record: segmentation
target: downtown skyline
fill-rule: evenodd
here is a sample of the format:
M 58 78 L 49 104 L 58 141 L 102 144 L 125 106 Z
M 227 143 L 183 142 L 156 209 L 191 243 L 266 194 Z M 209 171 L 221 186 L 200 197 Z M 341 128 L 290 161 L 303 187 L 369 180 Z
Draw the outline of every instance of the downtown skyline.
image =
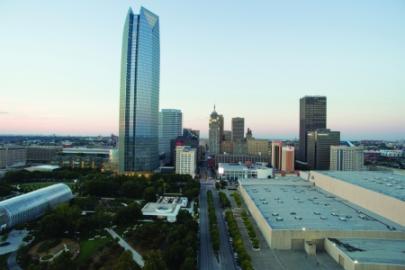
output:
M 232 117 L 245 117 L 245 127 L 253 130 L 253 136 L 260 138 L 298 138 L 299 99 L 306 95 L 325 95 L 328 99 L 328 127 L 342 132 L 342 139 L 404 139 L 405 127 L 402 117 L 405 113 L 403 105 L 405 79 L 400 75 L 405 73 L 404 36 L 405 19 L 401 18 L 405 5 L 399 1 L 380 3 L 371 1 L 327 3 L 312 0 L 304 8 L 306 12 L 301 12 L 299 3 L 289 4 L 256 2 L 229 8 L 228 2 L 215 5 L 209 2 L 194 4 L 181 3 L 178 13 L 173 13 L 176 5 L 146 1 L 117 3 L 110 1 L 69 4 L 63 1 L 58 4 L 49 2 L 43 5 L 5 1 L 0 4 L 5 16 L 0 16 L 0 32 L 4 41 L 0 55 L 0 90 L 2 94 L 0 102 L 0 134 L 46 134 L 99 135 L 118 134 L 119 76 L 122 24 L 129 5 L 138 11 L 140 4 L 156 12 L 163 24 L 161 40 L 161 83 L 160 108 L 182 109 L 185 127 L 201 130 L 201 137 L 207 137 L 209 115 L 214 104 L 225 119 L 225 129 L 230 129 Z M 54 12 L 61 8 L 72 11 L 78 9 L 76 14 L 64 13 L 56 26 L 49 25 Z M 21 16 L 31 21 L 31 31 L 22 37 L 16 35 L 22 28 Z M 210 10 L 210 21 L 202 22 L 198 16 L 199 9 Z M 237 21 L 243 14 L 251 14 L 252 18 L 241 23 Z M 29 46 L 36 54 L 22 50 L 22 44 Z M 237 43 L 241 35 L 248 39 Z M 20 9 L 22 5 L 28 7 L 29 12 Z M 329 28 L 321 23 L 328 21 Z M 86 16 L 91 11 L 99 13 Z

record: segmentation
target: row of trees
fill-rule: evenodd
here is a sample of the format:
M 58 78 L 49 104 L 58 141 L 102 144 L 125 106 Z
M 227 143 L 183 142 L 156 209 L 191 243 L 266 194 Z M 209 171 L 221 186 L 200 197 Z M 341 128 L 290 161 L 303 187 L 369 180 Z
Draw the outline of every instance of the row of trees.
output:
M 0 183 L 0 197 L 3 197 L 11 195 L 12 191 L 13 191 L 13 187 L 6 183 Z
M 209 230 L 211 238 L 212 246 L 215 253 L 217 254 L 220 246 L 220 238 L 217 220 L 215 207 L 214 205 L 212 192 L 209 190 L 207 193 L 208 214 L 209 222 Z
M 234 198 L 235 202 L 239 208 L 240 207 L 242 206 L 242 200 L 239 194 L 240 193 L 234 192 L 233 192 L 231 196 Z
M 259 247 L 259 241 L 253 226 L 250 220 L 246 211 L 244 210 L 241 212 L 241 216 L 244 224 L 248 232 L 249 237 L 253 247 L 256 249 L 260 248 Z
M 242 238 L 236 221 L 232 213 L 232 211 L 228 210 L 227 210 L 225 214 L 225 218 L 227 223 L 229 232 L 233 240 L 232 244 L 234 249 L 238 255 L 238 261 L 243 270 L 253 270 L 253 267 L 251 263 L 251 258 L 247 252 L 244 246 Z
M 3 181 L 14 184 L 19 183 L 24 183 L 35 182 L 42 181 L 40 182 L 53 181 L 67 181 L 80 178 L 85 175 L 94 174 L 101 174 L 95 170 L 91 169 L 80 169 L 62 168 L 51 171 L 47 172 L 43 171 L 35 171 L 31 172 L 26 170 L 8 171 L 3 178 Z
M 230 202 L 227 196 L 224 192 L 221 191 L 217 194 L 219 194 L 219 197 L 221 205 L 224 208 L 226 208 L 231 206 Z

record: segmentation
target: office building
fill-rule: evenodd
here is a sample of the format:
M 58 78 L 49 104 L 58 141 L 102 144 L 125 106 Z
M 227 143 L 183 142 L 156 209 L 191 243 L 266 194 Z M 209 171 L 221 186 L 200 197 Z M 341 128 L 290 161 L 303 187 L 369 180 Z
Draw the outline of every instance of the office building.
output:
M 293 146 L 283 146 L 282 149 L 282 159 L 281 164 L 282 162 L 281 171 L 288 173 L 291 173 L 295 171 L 295 150 Z
M 11 167 L 18 167 L 23 166 L 26 164 L 27 158 L 27 151 L 25 147 L 19 146 L 9 146 L 5 145 L 7 146 L 0 146 L 0 169 Z
M 196 149 L 188 146 L 177 146 L 176 149 L 176 157 L 175 168 L 176 174 L 186 174 L 191 175 L 194 179 L 196 170 L 197 153 Z
M 124 26 L 121 66 L 120 113 L 119 122 L 119 173 L 139 171 L 152 171 L 159 167 L 159 144 L 158 140 L 159 112 L 159 96 L 160 62 L 159 20 L 158 16 L 142 7 L 140 11 L 139 15 L 133 13 L 132 9 L 129 9 Z
M 165 155 L 165 160 L 164 158 L 165 163 L 170 163 L 171 159 L 170 146 L 171 140 L 175 139 L 179 136 L 181 136 L 183 132 L 182 123 L 182 111 L 175 109 L 162 109 L 159 114 L 159 153 Z
M 282 142 L 280 141 L 274 141 L 272 142 L 271 161 L 272 161 L 271 164 L 274 169 L 281 170 L 282 164 Z
M 48 163 L 54 161 L 63 148 L 60 146 L 37 145 L 32 145 L 28 147 L 27 148 L 27 162 L 30 163 Z
M 248 151 L 247 146 L 248 148 L 247 142 L 244 140 L 240 141 L 233 141 L 233 154 L 240 155 L 244 155 L 248 154 Z
M 358 171 L 364 169 L 364 147 L 336 146 L 331 146 L 330 151 L 330 170 L 349 171 Z
M 172 154 L 171 160 L 171 164 L 175 165 L 176 155 L 176 147 L 179 146 L 188 146 L 192 148 L 199 149 L 199 131 L 197 130 L 187 129 L 183 129 L 183 134 L 182 136 L 178 136 L 175 140 L 171 140 L 171 156 Z M 200 151 L 198 149 L 197 151 L 197 161 L 201 160 L 200 154 L 201 155 Z
M 223 133 L 223 140 L 226 141 L 231 141 L 232 139 L 232 131 L 226 130 L 224 130 Z
M 217 154 L 221 153 L 221 144 L 223 136 L 223 116 L 218 114 L 215 109 L 215 105 L 214 107 L 214 111 L 211 113 L 209 121 L 209 142 L 208 149 L 211 154 Z
M 326 97 L 322 96 L 306 96 L 300 99 L 300 109 L 299 136 L 299 161 L 306 161 L 307 155 L 307 136 L 308 132 L 318 129 L 325 129 L 327 126 L 327 110 Z
M 110 162 L 111 152 L 112 149 L 108 148 L 93 148 L 75 147 L 70 148 L 64 148 L 58 155 L 53 163 L 57 163 L 60 167 L 77 168 L 82 168 L 103 169 L 104 165 Z
M 235 142 L 243 141 L 244 139 L 244 118 L 238 117 L 234 117 L 236 118 L 232 118 L 232 140 Z
M 247 139 L 246 142 L 247 150 L 247 154 L 252 155 L 260 155 L 268 157 L 272 156 L 271 155 L 271 143 L 269 140 L 263 139 L 255 139 L 251 138 L 253 139 Z
M 73 198 L 72 192 L 66 184 L 59 183 L 24 194 L 0 202 L 0 231 L 14 227 L 15 225 L 22 224 L 37 218 L 44 214 L 51 209 L 62 203 L 66 202 Z
M 340 145 L 340 132 L 336 131 L 332 131 L 328 129 L 319 129 L 314 131 L 309 131 L 307 135 L 307 162 L 310 169 L 315 170 L 328 170 L 330 166 L 330 147 L 334 145 Z
M 221 154 L 231 154 L 235 151 L 233 149 L 234 143 L 233 141 L 225 140 L 221 142 Z
M 217 154 L 215 156 L 213 165 L 215 166 L 220 163 L 241 163 L 249 165 L 249 164 L 258 163 L 263 163 L 261 162 L 269 163 L 270 161 L 270 157 L 266 156 L 258 155 L 238 154 Z
M 252 130 L 249 128 L 247 128 L 246 137 L 246 139 L 252 139 L 253 137 Z

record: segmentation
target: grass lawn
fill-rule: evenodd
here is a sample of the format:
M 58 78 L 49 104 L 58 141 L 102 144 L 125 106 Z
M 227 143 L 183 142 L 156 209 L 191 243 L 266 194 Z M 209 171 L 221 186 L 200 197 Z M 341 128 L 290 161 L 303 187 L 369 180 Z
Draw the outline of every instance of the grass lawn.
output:
M 93 240 L 84 240 L 80 242 L 80 253 L 78 257 L 78 262 L 80 263 L 84 262 L 89 258 L 93 256 L 99 249 L 103 247 L 112 240 L 110 236 L 106 236 L 108 237 L 104 239 L 102 238 L 97 238 Z M 103 236 L 105 235 L 100 235 Z

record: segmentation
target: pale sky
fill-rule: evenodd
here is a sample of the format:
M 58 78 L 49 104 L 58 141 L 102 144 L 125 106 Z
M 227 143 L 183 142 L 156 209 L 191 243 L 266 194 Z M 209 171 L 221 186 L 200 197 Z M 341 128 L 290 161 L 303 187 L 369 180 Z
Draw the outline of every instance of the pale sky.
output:
M 37 134 L 106 135 L 118 132 L 119 81 L 122 34 L 125 16 L 130 5 L 137 13 L 142 4 L 160 17 L 161 57 L 160 108 L 174 108 L 183 110 L 184 126 L 200 130 L 205 137 L 208 129 L 208 117 L 216 103 L 217 111 L 225 116 L 225 128 L 230 129 L 231 118 L 237 116 L 245 117 L 246 127 L 250 127 L 257 138 L 298 138 L 299 98 L 305 95 L 326 95 L 328 99 L 328 128 L 341 131 L 342 139 L 405 139 L 405 1 L 340 0 L 332 1 L 239 1 L 231 0 L 213 1 L 167 0 L 152 1 L 102 0 L 0 0 L 0 134 Z

